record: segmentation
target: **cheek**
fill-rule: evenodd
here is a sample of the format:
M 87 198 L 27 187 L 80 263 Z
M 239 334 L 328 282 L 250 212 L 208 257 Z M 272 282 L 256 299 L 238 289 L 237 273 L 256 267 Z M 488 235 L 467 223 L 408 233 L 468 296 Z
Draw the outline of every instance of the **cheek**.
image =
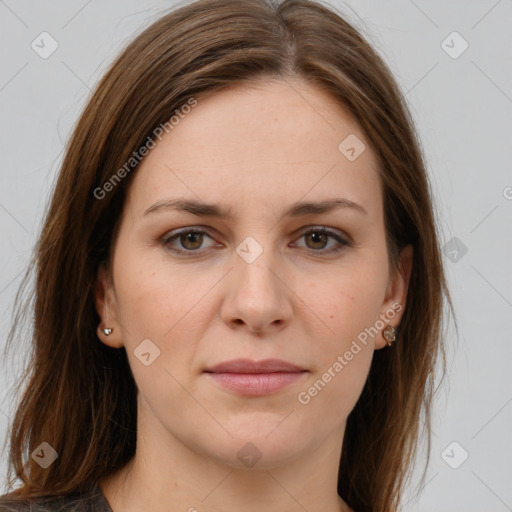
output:
M 355 405 L 364 386 L 370 367 L 374 349 L 373 337 L 376 333 L 371 329 L 379 318 L 379 314 L 385 290 L 384 269 L 382 265 L 374 261 L 363 269 L 339 269 L 328 276 L 317 277 L 308 281 L 300 292 L 300 297 L 307 297 L 306 303 L 312 310 L 311 318 L 321 319 L 320 326 L 309 334 L 314 343 L 310 345 L 312 359 L 317 362 L 314 373 L 297 395 L 297 402 L 306 416 L 316 412 L 335 423 L 346 417 Z
M 334 352 L 344 351 L 354 339 L 374 325 L 379 315 L 385 293 L 385 284 L 384 277 L 378 266 L 374 265 L 356 269 L 348 268 L 331 272 L 327 275 L 316 276 L 303 281 L 301 286 L 297 286 L 297 295 L 304 301 L 311 319 L 310 325 L 315 324 L 316 331 L 310 333 L 311 339 L 316 340 L 320 335 L 323 343 L 315 344 L 319 349 L 320 360 L 327 362 Z M 367 339 L 371 343 L 371 336 Z
M 137 252 L 132 249 L 130 255 L 126 250 L 125 257 L 117 262 L 116 283 L 119 308 L 130 339 L 142 336 L 147 337 L 153 336 L 161 340 L 172 330 L 179 320 L 187 315 L 199 298 L 201 289 L 205 287 L 190 281 L 190 275 L 172 266 L 162 257 L 157 257 L 145 250 L 141 250 L 138 258 Z
M 200 323 L 196 317 L 200 309 L 197 304 L 208 288 L 207 283 L 202 286 L 193 285 L 186 273 L 180 272 L 161 261 L 150 261 L 146 258 L 128 257 L 118 261 L 116 280 L 119 311 L 123 328 L 123 340 L 135 378 L 154 379 L 155 369 L 172 362 L 173 371 L 181 372 L 181 368 L 188 368 L 195 352 L 196 329 L 200 329 Z M 151 366 L 152 372 L 147 372 L 137 357 L 141 343 L 146 343 L 152 360 L 153 353 L 158 354 Z
M 296 415 L 304 425 L 312 437 L 321 433 L 320 438 L 324 438 L 333 430 L 343 430 L 346 420 L 358 401 L 366 381 L 371 362 L 373 351 L 369 346 L 362 346 L 359 352 L 352 355 L 350 361 L 344 357 L 345 352 L 340 353 L 341 363 L 337 354 L 318 374 L 314 375 L 306 385 L 300 389 L 296 397 L 294 410 Z M 318 418 L 322 418 L 321 424 L 318 423 Z M 305 431 L 304 435 L 309 435 Z
M 310 296 L 318 308 L 319 314 L 330 329 L 324 328 L 311 338 L 314 342 L 310 346 L 312 360 L 316 362 L 314 371 L 306 383 L 302 386 L 296 397 L 296 411 L 312 428 L 318 428 L 315 418 L 322 417 L 324 428 L 328 429 L 335 425 L 341 426 L 358 401 L 368 375 L 374 351 L 373 339 L 366 333 L 365 328 L 374 324 L 378 314 L 378 300 L 371 295 L 372 291 L 362 287 L 360 282 L 349 279 L 340 280 L 322 288 L 318 283 L 315 290 L 319 297 Z
M 172 407 L 179 407 L 188 397 L 180 383 L 186 382 L 197 347 L 196 340 L 200 338 L 196 331 L 200 326 L 200 320 L 197 316 L 199 308 L 194 306 L 207 289 L 206 285 L 200 289 L 191 285 L 182 272 L 170 271 L 168 267 L 157 263 L 143 265 L 135 259 L 119 262 L 116 285 L 119 308 L 123 325 L 123 340 L 130 366 L 140 394 L 156 415 L 164 403 Z

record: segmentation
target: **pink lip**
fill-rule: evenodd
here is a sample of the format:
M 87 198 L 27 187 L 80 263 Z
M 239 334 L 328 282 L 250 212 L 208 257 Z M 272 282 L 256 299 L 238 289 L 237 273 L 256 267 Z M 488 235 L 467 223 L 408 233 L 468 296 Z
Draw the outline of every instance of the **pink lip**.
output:
M 243 395 L 252 396 L 269 394 L 279 390 L 295 382 L 303 376 L 307 371 L 297 366 L 282 360 L 274 359 L 268 359 L 260 361 L 253 361 L 246 359 L 238 359 L 218 364 L 209 369 L 205 370 L 208 376 L 224 387 Z
M 282 360 L 276 359 L 267 359 L 259 361 L 254 361 L 247 359 L 236 359 L 229 361 L 223 362 L 205 370 L 206 372 L 215 373 L 237 373 L 241 374 L 246 373 L 256 374 L 261 373 L 292 372 L 300 372 L 305 370 L 300 367 Z

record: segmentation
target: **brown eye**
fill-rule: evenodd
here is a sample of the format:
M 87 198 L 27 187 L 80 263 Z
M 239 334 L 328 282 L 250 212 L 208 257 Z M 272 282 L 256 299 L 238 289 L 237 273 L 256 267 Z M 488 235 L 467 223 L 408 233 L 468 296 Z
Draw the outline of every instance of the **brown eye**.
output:
M 188 255 L 201 254 L 206 251 L 199 249 L 207 249 L 214 246 L 212 238 L 209 234 L 204 231 L 195 229 L 184 229 L 177 232 L 175 231 L 163 237 L 161 241 L 162 245 L 169 250 L 178 254 Z M 204 242 L 208 239 L 212 240 L 209 247 L 208 246 L 204 247 Z
M 181 245 L 188 250 L 195 250 L 200 248 L 203 242 L 203 238 L 202 233 L 198 232 L 187 232 L 189 233 L 181 234 L 179 238 Z
M 195 229 L 184 229 L 169 234 L 161 239 L 162 245 L 167 249 L 177 254 L 191 256 L 203 254 L 207 248 L 212 248 L 216 245 L 211 235 L 204 231 Z M 339 252 L 347 246 L 351 246 L 351 243 L 334 231 L 323 227 L 319 227 L 303 232 L 299 239 L 305 239 L 305 246 L 297 245 L 299 247 L 303 247 L 314 253 L 327 254 Z M 203 244 L 207 239 L 211 240 L 210 246 Z
M 325 233 L 317 231 L 311 231 L 305 235 L 306 243 L 309 248 L 316 249 L 324 249 L 327 244 L 329 236 Z M 308 244 L 308 241 L 310 241 L 311 245 Z
M 335 253 L 342 250 L 347 246 L 351 246 L 351 244 L 339 234 L 335 231 L 322 227 L 318 227 L 303 232 L 299 239 L 304 239 L 305 245 L 299 245 L 299 247 L 304 247 L 312 252 L 316 252 L 322 254 Z

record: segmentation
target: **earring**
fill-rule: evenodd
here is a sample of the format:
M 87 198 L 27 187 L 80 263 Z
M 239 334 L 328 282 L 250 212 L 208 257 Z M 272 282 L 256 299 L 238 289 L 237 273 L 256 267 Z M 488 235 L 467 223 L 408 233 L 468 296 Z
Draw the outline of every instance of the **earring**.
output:
M 108 336 L 112 333 L 113 329 L 111 328 L 106 328 L 102 329 L 103 333 L 107 336 Z
M 392 344 L 396 339 L 396 329 L 390 325 L 388 325 L 383 329 L 382 333 L 383 337 L 385 340 L 388 346 L 391 346 Z

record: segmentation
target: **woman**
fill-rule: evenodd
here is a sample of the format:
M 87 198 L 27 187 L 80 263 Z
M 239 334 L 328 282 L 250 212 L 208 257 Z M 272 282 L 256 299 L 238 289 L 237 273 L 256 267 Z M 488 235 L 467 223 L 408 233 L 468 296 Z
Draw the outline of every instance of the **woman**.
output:
M 3 499 L 1 510 L 58 510 L 165 511 L 171 510 L 396 511 L 415 455 L 423 412 L 428 434 L 435 365 L 444 359 L 441 332 L 443 299 L 450 301 L 442 266 L 427 175 L 410 116 L 390 72 L 369 44 L 338 13 L 314 1 L 200 0 L 169 13 L 150 26 L 124 50 L 98 85 L 70 140 L 32 265 L 36 272 L 34 350 L 28 385 L 14 419 L 10 440 L 10 474 L 23 484 Z

